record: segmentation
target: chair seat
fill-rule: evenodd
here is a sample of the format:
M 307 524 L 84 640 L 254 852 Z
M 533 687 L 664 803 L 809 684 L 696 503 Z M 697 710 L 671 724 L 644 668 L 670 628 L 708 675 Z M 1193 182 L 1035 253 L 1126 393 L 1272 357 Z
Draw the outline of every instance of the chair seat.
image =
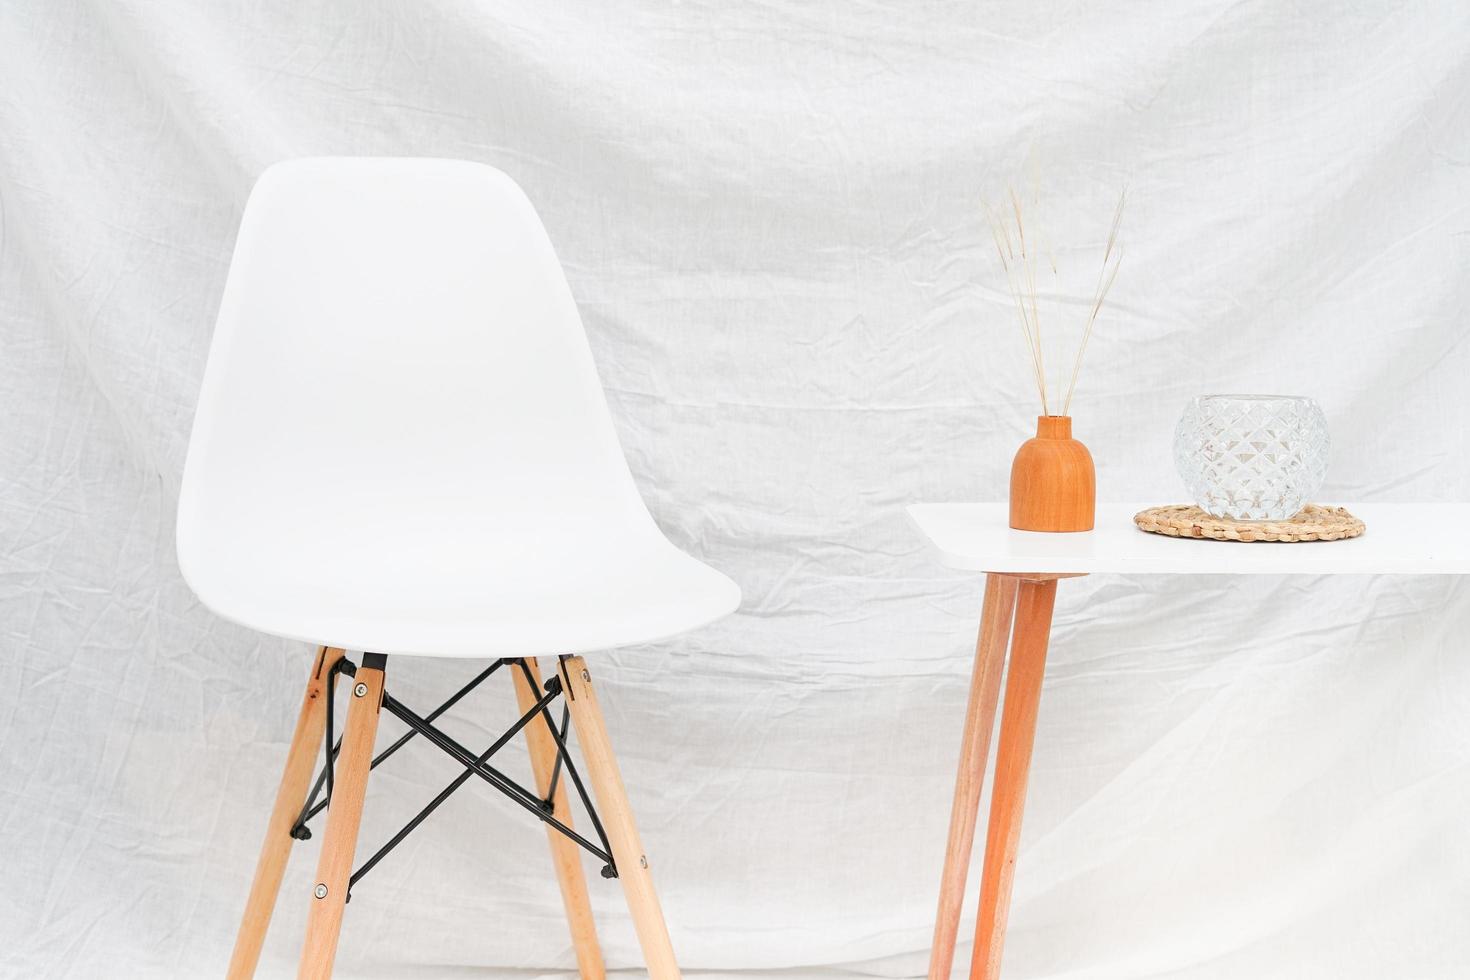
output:
M 327 646 L 383 653 L 486 658 L 584 653 L 662 639 L 702 626 L 734 611 L 740 602 L 739 588 L 724 575 L 680 551 L 656 533 L 588 543 L 506 542 L 503 547 L 478 546 L 473 535 L 446 548 L 446 541 L 410 541 L 405 532 L 379 534 L 370 542 L 335 540 L 319 531 L 295 542 L 293 561 L 281 563 L 279 542 L 214 540 L 209 547 L 225 550 L 232 560 L 185 572 L 201 601 L 219 616 L 262 632 Z
M 740 592 L 727 578 L 677 550 L 658 530 L 640 496 L 621 450 L 572 294 L 534 207 L 509 177 L 482 164 L 444 160 L 323 158 L 277 164 L 261 177 L 246 206 L 201 392 L 180 492 L 177 545 L 182 575 L 206 606 L 223 617 L 260 631 L 340 648 L 392 654 L 498 657 L 580 653 L 664 638 L 709 622 L 736 609 Z

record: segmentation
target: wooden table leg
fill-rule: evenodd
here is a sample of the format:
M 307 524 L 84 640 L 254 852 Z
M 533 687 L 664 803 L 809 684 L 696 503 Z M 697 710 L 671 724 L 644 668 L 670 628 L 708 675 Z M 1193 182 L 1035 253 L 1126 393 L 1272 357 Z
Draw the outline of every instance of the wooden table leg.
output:
M 980 906 L 970 976 L 971 980 L 997 980 L 1000 974 L 1001 959 L 1049 637 L 1057 582 L 1023 580 L 1019 587 L 990 816 L 987 833 Z
M 992 573 L 987 578 L 962 740 L 928 976 L 930 980 L 948 980 L 951 972 L 957 934 L 963 903 L 978 811 L 995 718 L 1017 590 L 1016 578 Z
M 323 736 L 328 678 L 333 667 L 345 652 L 341 649 L 321 647 L 314 658 L 277 794 L 257 863 L 255 875 L 235 943 L 227 973 L 228 980 L 248 980 L 254 975 L 293 843 L 290 833 L 305 802 Z
M 298 975 L 299 980 L 330 980 L 346 901 L 378 723 L 384 682 L 384 657 L 366 653 L 352 680 L 347 719 L 337 766 L 307 928 L 307 933 Z
M 644 852 L 585 662 L 581 657 L 570 657 L 560 662 L 566 699 L 618 872 L 651 980 L 679 980 L 680 974 Z
M 604 980 L 605 970 L 592 913 L 579 845 L 547 823 L 545 828 L 582 980 Z M 544 799 L 548 791 L 558 752 L 557 745 L 543 718 L 532 721 L 525 729 L 535 783 L 539 795 Z M 536 659 L 529 657 L 524 660 L 534 683 L 528 683 L 525 673 L 517 666 L 511 666 L 519 708 L 523 713 L 532 709 L 540 696 L 541 678 Z M 558 781 L 552 801 L 552 815 L 569 827 L 573 825 L 565 779 Z

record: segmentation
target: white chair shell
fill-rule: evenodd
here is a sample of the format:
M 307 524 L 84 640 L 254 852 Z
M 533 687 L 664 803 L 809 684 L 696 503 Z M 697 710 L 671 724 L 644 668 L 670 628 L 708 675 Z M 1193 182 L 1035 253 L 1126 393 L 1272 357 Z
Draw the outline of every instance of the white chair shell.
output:
M 652 522 L 623 457 L 575 303 L 545 230 L 525 194 L 507 175 L 479 163 L 429 159 L 317 158 L 275 164 L 260 179 L 245 209 L 206 370 L 183 478 L 177 528 L 179 564 L 186 580 L 205 605 L 224 618 L 264 632 L 336 647 L 391 653 L 485 658 L 580 653 L 655 640 L 699 627 L 736 609 L 740 592 L 728 578 L 675 548 Z

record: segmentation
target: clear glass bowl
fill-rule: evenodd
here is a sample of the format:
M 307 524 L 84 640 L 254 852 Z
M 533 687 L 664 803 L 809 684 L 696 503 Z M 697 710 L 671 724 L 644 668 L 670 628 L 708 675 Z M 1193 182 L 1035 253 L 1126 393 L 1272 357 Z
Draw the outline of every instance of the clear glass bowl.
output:
M 1244 520 L 1284 520 L 1295 515 L 1321 487 L 1327 468 L 1330 441 L 1325 415 L 1314 399 L 1294 396 L 1250 395 L 1208 395 L 1192 399 L 1176 427 L 1174 450 L 1176 466 L 1197 505 L 1213 516 Z

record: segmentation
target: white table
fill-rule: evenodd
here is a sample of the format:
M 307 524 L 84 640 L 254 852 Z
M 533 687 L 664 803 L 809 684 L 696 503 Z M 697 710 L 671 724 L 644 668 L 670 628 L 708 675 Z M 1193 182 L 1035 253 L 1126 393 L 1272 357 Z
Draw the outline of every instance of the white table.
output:
M 1144 504 L 1098 504 L 1095 531 L 1080 533 L 1036 533 L 1009 529 L 1007 503 L 941 503 L 910 505 L 906 513 L 941 563 L 953 568 L 988 573 L 959 762 L 929 975 L 930 980 L 949 980 L 982 786 L 1008 645 L 1010 656 L 984 859 L 971 980 L 996 980 L 999 974 L 1057 580 L 1092 573 L 1173 574 L 1470 574 L 1470 504 L 1346 504 L 1348 510 L 1366 522 L 1367 532 L 1359 538 L 1334 542 L 1250 543 L 1172 538 L 1140 531 L 1131 520 Z

